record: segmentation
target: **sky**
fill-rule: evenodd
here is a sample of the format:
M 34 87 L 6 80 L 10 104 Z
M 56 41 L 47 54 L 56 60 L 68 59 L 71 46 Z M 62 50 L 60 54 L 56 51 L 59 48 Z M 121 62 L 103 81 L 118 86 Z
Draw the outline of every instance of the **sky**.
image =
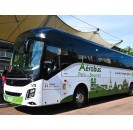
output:
M 118 43 L 121 39 L 122 40 L 124 41 L 117 47 L 123 48 L 127 48 L 125 47 L 129 46 L 133 48 L 133 15 L 59 15 L 60 18 L 68 24 L 77 29 L 83 31 L 92 31 L 97 29 L 95 28 L 98 28 L 102 31 L 99 32 L 102 38 L 103 38 L 107 41 L 112 44 Z M 82 22 L 76 19 L 77 18 L 85 22 L 85 23 Z M 95 27 L 92 27 L 93 25 Z M 90 26 L 91 24 L 92 26 Z

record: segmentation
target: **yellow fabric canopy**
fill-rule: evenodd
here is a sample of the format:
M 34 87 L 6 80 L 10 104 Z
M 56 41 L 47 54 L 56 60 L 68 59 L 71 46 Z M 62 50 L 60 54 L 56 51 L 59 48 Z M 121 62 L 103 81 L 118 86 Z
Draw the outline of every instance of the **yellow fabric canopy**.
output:
M 102 38 L 101 37 L 98 33 L 92 32 L 82 32 L 75 29 L 71 27 L 61 20 L 58 16 L 54 15 L 1 15 L 0 18 L 0 39 L 6 40 L 7 41 L 12 42 L 14 43 L 17 36 L 21 33 L 31 29 L 40 27 L 45 26 L 47 26 L 57 28 L 63 30 L 67 32 L 78 36 L 95 42 L 100 44 L 106 47 L 111 48 L 116 45 L 113 45 L 109 43 Z

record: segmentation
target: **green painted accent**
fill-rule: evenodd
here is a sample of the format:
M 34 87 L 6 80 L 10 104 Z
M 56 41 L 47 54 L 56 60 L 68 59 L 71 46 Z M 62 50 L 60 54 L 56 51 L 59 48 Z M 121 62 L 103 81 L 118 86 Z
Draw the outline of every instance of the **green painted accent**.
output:
M 127 80 L 125 79 L 121 84 L 117 84 L 116 80 L 114 84 L 112 84 L 111 75 L 111 70 L 110 73 L 110 80 L 109 85 L 105 84 L 99 85 L 101 84 L 97 84 L 96 79 L 97 78 L 91 78 L 91 91 L 89 93 L 89 97 L 92 98 L 111 95 L 122 93 L 124 93 L 128 92 L 128 85 L 129 87 Z
M 18 97 L 14 96 L 10 96 L 6 94 L 4 94 L 4 99 L 5 101 L 17 104 L 22 104 L 23 98 L 22 96 Z
M 105 90 L 104 88 L 98 87 L 97 87 L 95 91 L 90 91 L 89 94 L 89 98 L 92 98 L 99 97 L 112 95 L 121 93 L 125 93 L 128 92 L 128 88 L 123 88 L 120 90 L 117 88 L 115 88 L 111 90 Z
M 70 95 L 61 100 L 61 103 L 70 102 L 73 100 L 73 95 Z

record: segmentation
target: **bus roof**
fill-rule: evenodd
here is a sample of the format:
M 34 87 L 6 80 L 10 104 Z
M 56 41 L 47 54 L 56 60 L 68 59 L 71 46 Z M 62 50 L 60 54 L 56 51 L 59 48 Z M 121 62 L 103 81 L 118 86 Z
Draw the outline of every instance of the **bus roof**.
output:
M 78 36 L 73 35 L 66 32 L 65 31 L 50 27 L 42 27 L 38 28 L 32 29 L 28 31 L 21 34 L 20 36 L 24 35 L 27 36 L 27 34 L 34 35 L 34 36 L 38 36 L 40 34 L 47 34 L 45 35 L 50 34 L 54 34 L 58 35 L 59 34 L 61 39 L 62 38 L 64 37 L 69 39 L 73 41 L 76 41 L 74 40 L 87 44 L 85 45 L 89 44 L 104 48 L 105 49 L 118 53 L 132 57 L 132 56 L 126 54 L 113 49 L 107 48 L 99 44 L 89 40 L 82 38 Z M 47 36 L 46 37 L 47 39 Z

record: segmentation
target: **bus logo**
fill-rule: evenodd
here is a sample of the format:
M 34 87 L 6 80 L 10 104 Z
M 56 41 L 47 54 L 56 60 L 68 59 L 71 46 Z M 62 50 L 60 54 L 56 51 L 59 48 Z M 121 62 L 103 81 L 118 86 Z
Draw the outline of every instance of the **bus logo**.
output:
M 48 86 L 47 82 L 46 84 L 45 82 L 45 88 L 49 87 Z
M 101 68 L 98 68 L 94 66 L 92 67 L 87 66 L 89 65 L 84 65 L 84 63 L 82 63 L 79 69 L 79 71 L 84 70 L 84 71 L 95 72 L 101 72 Z
M 11 84 L 12 85 L 13 85 L 14 81 L 12 79 Z

